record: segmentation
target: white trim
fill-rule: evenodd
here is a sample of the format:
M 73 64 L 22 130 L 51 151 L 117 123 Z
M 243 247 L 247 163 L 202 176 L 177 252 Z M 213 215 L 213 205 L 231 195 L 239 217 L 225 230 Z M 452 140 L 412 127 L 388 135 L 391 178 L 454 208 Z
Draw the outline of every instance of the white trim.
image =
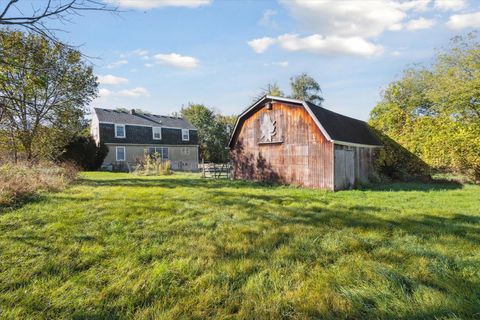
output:
M 115 156 L 116 160 L 116 161 L 126 161 L 126 150 L 125 146 L 118 146 L 115 148 L 116 154 Z M 118 157 L 118 151 L 119 149 L 123 149 L 123 154 L 124 158 L 121 160 Z
M 115 138 L 126 138 L 126 125 L 124 124 L 114 124 L 115 136 Z M 124 132 L 123 136 L 121 136 L 117 135 L 117 127 L 123 127 L 123 134 Z
M 182 137 L 182 141 L 189 141 L 190 139 L 189 129 L 181 129 Z M 188 137 L 186 138 L 188 139 L 184 139 L 184 133 L 186 132 Z
M 151 128 L 155 126 L 150 125 L 136 124 L 126 123 L 122 123 L 119 125 L 138 126 L 145 127 L 149 127 Z M 172 129 L 177 129 L 181 130 L 186 128 L 175 127 L 163 126 L 164 125 L 160 126 L 163 128 Z M 117 123 L 112 122 L 100 121 L 98 122 L 101 124 L 112 124 L 116 125 Z M 189 128 L 188 130 L 198 131 L 197 129 L 193 128 Z
M 332 141 L 334 144 L 347 146 L 356 147 L 374 148 L 381 148 L 384 146 L 378 145 L 372 145 L 362 144 L 346 142 L 336 140 L 332 140 Z
M 152 127 L 152 136 L 153 140 L 161 140 L 162 138 L 162 127 Z M 160 137 L 156 138 L 158 137 L 155 137 L 155 129 L 159 129 Z

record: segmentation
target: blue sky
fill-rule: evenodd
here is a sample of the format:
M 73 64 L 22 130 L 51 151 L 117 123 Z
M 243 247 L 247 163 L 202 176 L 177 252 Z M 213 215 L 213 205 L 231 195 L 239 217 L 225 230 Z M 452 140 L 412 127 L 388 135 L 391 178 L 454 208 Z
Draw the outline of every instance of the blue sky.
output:
M 322 87 L 325 107 L 338 112 L 365 120 L 379 99 L 381 89 L 400 75 L 402 70 L 413 63 L 429 63 L 436 48 L 446 46 L 451 37 L 480 27 L 480 2 L 471 0 L 353 1 L 307 1 L 297 0 L 281 1 L 187 0 L 106 0 L 121 7 L 123 13 L 90 12 L 61 27 L 69 32 L 57 34 L 61 39 L 71 44 L 78 45 L 85 54 L 97 58 L 91 59 L 100 81 L 100 95 L 91 106 L 110 108 L 120 107 L 145 109 L 154 113 L 165 114 L 176 111 L 190 102 L 207 104 L 225 114 L 237 114 L 244 109 L 267 83 L 277 82 L 285 92 L 289 94 L 289 77 L 307 71 Z

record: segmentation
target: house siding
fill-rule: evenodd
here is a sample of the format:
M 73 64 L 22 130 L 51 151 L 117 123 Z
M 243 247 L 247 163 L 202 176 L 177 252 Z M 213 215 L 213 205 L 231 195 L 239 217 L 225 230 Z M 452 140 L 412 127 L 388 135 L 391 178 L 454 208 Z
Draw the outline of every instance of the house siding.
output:
M 116 161 L 116 146 L 125 147 L 125 162 L 127 162 L 131 165 L 135 165 L 138 160 L 143 159 L 145 153 L 149 147 L 168 147 L 169 157 L 169 161 L 171 162 L 172 170 L 193 171 L 198 171 L 198 158 L 199 154 L 198 150 L 198 146 L 194 145 L 186 146 L 178 146 L 155 144 L 143 144 L 139 145 L 127 144 L 108 143 L 107 146 L 109 151 L 103 163 L 104 166 L 108 166 L 113 164 L 120 163 Z
M 152 127 L 147 126 L 125 125 L 126 138 L 115 138 L 115 125 L 108 123 L 100 123 L 99 126 L 100 140 L 105 143 L 134 144 L 166 145 L 198 145 L 198 135 L 196 130 L 189 130 L 190 138 L 188 141 L 182 141 L 182 130 L 174 128 L 162 128 L 162 139 L 158 140 L 153 139 Z

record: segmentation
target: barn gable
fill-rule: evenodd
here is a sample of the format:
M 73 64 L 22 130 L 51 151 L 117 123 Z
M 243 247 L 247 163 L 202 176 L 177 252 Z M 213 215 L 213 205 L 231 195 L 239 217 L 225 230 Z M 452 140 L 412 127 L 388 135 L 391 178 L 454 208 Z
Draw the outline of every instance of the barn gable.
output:
M 298 105 L 302 105 L 312 118 L 328 141 L 336 144 L 353 146 L 368 147 L 380 147 L 381 143 L 365 122 L 357 119 L 352 118 L 339 114 L 318 106 L 312 103 L 300 100 L 273 96 L 266 95 L 246 109 L 239 115 L 230 140 L 229 145 L 231 147 L 238 128 L 246 117 L 269 101 L 275 101 Z

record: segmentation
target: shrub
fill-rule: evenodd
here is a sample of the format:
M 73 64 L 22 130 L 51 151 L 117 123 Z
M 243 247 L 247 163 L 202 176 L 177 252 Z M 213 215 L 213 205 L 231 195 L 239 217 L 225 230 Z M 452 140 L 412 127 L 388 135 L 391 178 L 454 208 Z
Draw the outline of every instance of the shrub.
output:
M 93 137 L 89 136 L 79 136 L 72 139 L 65 147 L 64 153 L 60 156 L 59 160 L 64 161 L 69 161 L 75 163 L 79 167 L 85 170 L 98 170 L 102 164 L 105 158 L 108 153 L 108 147 L 103 144 L 97 145 Z
M 76 166 L 71 163 L 65 163 L 58 165 L 49 162 L 47 163 L 40 163 L 35 165 L 27 164 L 5 164 L 0 166 L 0 206 L 7 206 L 12 205 L 21 200 L 35 196 L 44 191 L 58 191 L 63 189 L 76 178 L 78 170 Z
M 137 159 L 136 164 L 136 168 L 134 173 L 140 175 L 171 175 L 171 162 L 168 160 L 165 161 L 161 159 L 161 155 L 157 153 L 153 153 L 149 154 L 145 151 L 143 159 Z

